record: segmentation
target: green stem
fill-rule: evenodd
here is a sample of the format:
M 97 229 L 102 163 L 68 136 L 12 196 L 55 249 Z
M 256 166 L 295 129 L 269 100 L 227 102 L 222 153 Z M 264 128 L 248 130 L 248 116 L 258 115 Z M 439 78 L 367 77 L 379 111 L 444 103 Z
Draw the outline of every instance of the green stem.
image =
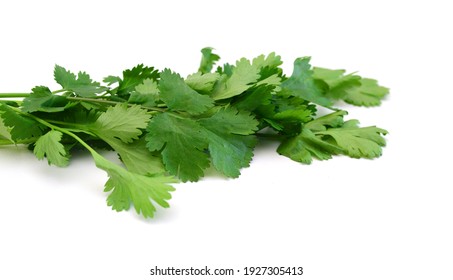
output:
M 62 89 L 58 90 L 52 91 L 52 94 L 57 94 L 58 93 L 65 92 L 68 90 L 64 89 Z
M 284 139 L 284 136 L 277 134 L 261 133 L 256 133 L 255 135 L 260 138 L 263 138 L 273 140 L 282 140 L 283 137 Z
M 91 154 L 100 155 L 84 141 L 79 137 L 68 129 L 62 128 L 54 125 L 46 121 L 31 114 L 20 112 L 23 114 L 50 128 L 54 130 L 59 131 L 70 136 L 80 143 L 83 147 L 84 146 Z
M 0 146 L 12 145 L 23 144 L 31 144 L 35 142 L 36 142 L 37 138 L 28 138 L 30 139 L 25 139 L 17 140 L 14 142 L 11 141 L 7 139 L 0 139 Z
M 69 130 L 67 131 L 76 132 L 80 132 L 91 135 L 92 136 L 96 136 L 96 135 L 90 132 L 85 129 L 85 125 L 81 124 L 65 122 L 64 121 L 50 120 L 46 119 L 48 120 L 43 120 L 51 124 L 53 124 L 62 125 L 67 126 L 63 128 Z
M 94 103 L 98 103 L 111 105 L 113 106 L 119 104 L 124 104 L 124 102 L 120 102 L 107 100 L 103 99 L 88 98 L 78 97 L 66 97 L 68 100 L 75 101 L 89 102 Z M 167 109 L 155 107 L 151 107 L 143 106 L 141 105 L 142 108 L 148 110 L 152 111 L 165 112 L 166 110 Z M 133 106 L 136 104 L 128 104 L 128 106 Z
M 79 137 L 68 129 L 62 128 L 54 125 L 40 118 L 35 116 L 32 114 L 26 113 L 20 110 L 19 108 L 11 107 L 11 109 L 12 109 L 19 113 L 28 117 L 29 117 L 53 130 L 59 131 L 72 137 L 73 138 L 86 148 L 91 153 L 96 155 L 100 155 L 84 141 Z
M 22 98 L 27 97 L 31 94 L 29 93 L 0 93 L 0 98 Z
M 101 99 L 90 98 L 76 97 L 66 97 L 67 100 L 74 101 L 80 101 L 85 102 L 98 103 L 111 105 L 115 105 L 119 103 L 119 102 L 112 101 Z
M 6 139 L 0 139 L 0 146 L 11 145 L 16 144 L 11 141 Z

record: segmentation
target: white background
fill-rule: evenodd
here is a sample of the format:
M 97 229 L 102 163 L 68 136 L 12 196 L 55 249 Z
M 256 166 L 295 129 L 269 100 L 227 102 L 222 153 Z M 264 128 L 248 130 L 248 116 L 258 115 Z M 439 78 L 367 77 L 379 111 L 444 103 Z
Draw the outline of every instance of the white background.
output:
M 155 219 L 145 221 L 132 211 L 116 213 L 105 205 L 106 194 L 101 191 L 107 175 L 96 168 L 88 156 L 77 155 L 67 169 L 50 167 L 23 147 L 0 147 L 0 279 L 190 279 L 179 277 L 150 277 L 147 272 L 154 266 L 242 268 L 246 266 L 304 266 L 304 277 L 247 277 L 260 279 L 453 279 L 452 178 L 452 85 L 453 45 L 451 41 L 453 21 L 447 1 L 158 1 L 2 1 L 0 3 L 0 92 L 28 92 L 34 85 L 45 85 L 56 88 L 51 76 L 55 62 L 74 71 L 85 70 L 98 80 L 109 74 L 120 75 L 123 69 L 142 63 L 160 68 L 169 67 L 183 75 L 196 71 L 200 58 L 199 50 L 206 46 L 215 47 L 224 62 L 232 62 L 244 56 L 249 58 L 274 51 L 283 56 L 285 72 L 291 74 L 293 60 L 299 56 L 312 56 L 313 65 L 357 71 L 363 76 L 375 78 L 391 89 L 391 94 L 379 108 L 368 109 L 348 107 L 350 118 L 359 118 L 363 125 L 377 125 L 390 131 L 383 157 L 376 160 L 357 160 L 340 157 L 306 166 L 277 155 L 275 143 L 260 143 L 250 168 L 244 169 L 239 179 L 227 180 L 210 171 L 206 179 L 196 183 L 178 185 L 169 209 L 159 211 Z M 248 279 L 235 275 L 224 279 Z

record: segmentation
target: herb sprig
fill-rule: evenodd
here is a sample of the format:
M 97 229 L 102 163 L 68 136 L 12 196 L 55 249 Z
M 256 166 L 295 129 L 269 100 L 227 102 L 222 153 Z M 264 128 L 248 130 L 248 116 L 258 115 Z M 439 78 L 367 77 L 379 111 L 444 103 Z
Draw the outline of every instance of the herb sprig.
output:
M 377 127 L 360 127 L 358 120 L 345 120 L 346 111 L 336 108 L 335 101 L 340 100 L 359 106 L 378 106 L 389 90 L 378 85 L 377 81 L 354 74 L 346 74 L 344 70 L 333 70 L 311 66 L 309 57 L 296 58 L 292 75 L 286 77 L 281 67 L 281 57 L 273 53 L 250 60 L 243 58 L 232 64 L 214 67 L 220 58 L 211 48 L 203 48 L 199 71 L 184 78 L 170 69 L 159 70 L 142 65 L 123 71 L 122 76 L 108 76 L 100 83 L 95 81 L 85 72 L 73 73 L 58 65 L 54 68 L 54 79 L 62 87 L 53 91 L 45 86 L 35 86 L 30 93 L 0 93 L 0 145 L 27 144 L 39 160 L 46 159 L 49 164 L 64 167 L 69 164 L 71 153 L 82 148 L 88 150 L 97 166 L 109 175 L 104 191 L 109 193 L 106 203 L 117 211 L 127 210 L 133 205 L 138 214 L 153 218 L 157 205 L 168 208 L 174 183 L 199 180 L 210 165 L 229 178 L 239 177 L 241 168 L 249 166 L 254 148 L 263 136 L 280 143 L 277 152 L 296 161 L 309 164 L 313 159 L 326 160 L 335 155 L 344 155 L 356 158 L 374 158 L 381 155 L 387 131 Z M 124 166 L 113 163 L 98 153 L 99 149 L 115 150 Z M 326 108 L 332 112 L 318 117 L 318 107 Z

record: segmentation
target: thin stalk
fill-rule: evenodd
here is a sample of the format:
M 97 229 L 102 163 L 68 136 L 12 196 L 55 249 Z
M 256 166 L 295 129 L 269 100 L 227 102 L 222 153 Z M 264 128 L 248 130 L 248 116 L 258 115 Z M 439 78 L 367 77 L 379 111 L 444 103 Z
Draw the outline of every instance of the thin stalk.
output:
M 68 129 L 56 126 L 50 123 L 31 114 L 30 114 L 22 112 L 21 113 L 27 116 L 32 118 L 38 122 L 54 130 L 59 131 L 73 138 L 77 141 L 83 146 L 91 153 L 93 154 L 100 155 L 84 141 L 79 137 Z
M 11 145 L 15 144 L 14 143 L 14 142 L 11 141 L 6 139 L 0 139 L 0 146 Z
M 6 99 L 1 99 L 0 102 L 4 103 L 8 102 L 12 102 L 20 104 L 24 103 L 23 102 L 22 100 L 9 99 L 8 101 L 8 99 L 4 100 Z
M 107 100 L 103 99 L 88 98 L 78 97 L 66 97 L 68 100 L 73 101 L 78 101 L 95 103 L 106 104 L 111 105 L 124 104 L 124 102 L 120 102 Z M 150 107 L 139 105 L 144 109 L 152 111 L 165 112 L 166 110 L 167 109 L 155 107 Z M 136 105 L 134 104 L 126 104 L 130 107 Z
M 260 138 L 268 139 L 273 140 L 280 140 L 285 137 L 283 136 L 278 134 L 262 133 L 256 133 L 255 135 Z
M 27 97 L 31 94 L 29 93 L 0 93 L 0 98 L 22 98 Z
M 14 142 L 7 139 L 0 139 L 0 146 L 12 145 L 23 144 L 31 144 L 35 142 L 36 142 L 37 138 L 28 138 L 30 139 L 25 139 L 17 140 Z
M 61 121 L 53 120 L 49 120 L 47 119 L 43 121 L 45 121 L 51 124 L 63 125 L 67 127 L 63 127 L 69 131 L 77 133 L 77 132 L 82 133 L 88 134 L 92 136 L 96 136 L 96 135 L 86 130 L 85 125 L 83 124 L 72 123 Z
M 66 97 L 67 100 L 74 101 L 80 101 L 84 102 L 99 103 L 103 104 L 114 105 L 119 104 L 119 102 L 112 101 L 101 99 L 90 98 L 76 97 Z
M 68 90 L 64 89 L 62 89 L 58 90 L 52 91 L 52 94 L 57 94 L 58 93 L 65 92 Z

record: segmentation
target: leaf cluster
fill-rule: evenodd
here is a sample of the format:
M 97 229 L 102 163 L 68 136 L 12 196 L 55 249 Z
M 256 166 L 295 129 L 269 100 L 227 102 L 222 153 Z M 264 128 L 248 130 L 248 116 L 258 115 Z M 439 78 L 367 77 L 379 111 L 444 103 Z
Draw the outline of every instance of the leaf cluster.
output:
M 232 64 L 216 65 L 220 58 L 211 48 L 204 48 L 198 71 L 185 77 L 169 69 L 158 70 L 141 64 L 122 72 L 122 76 L 107 76 L 102 83 L 94 81 L 85 72 L 73 73 L 58 65 L 54 68 L 54 79 L 60 87 L 52 92 L 47 86 L 36 86 L 21 100 L 7 101 L 8 94 L 0 95 L 0 144 L 27 144 L 39 160 L 46 159 L 49 164 L 65 168 L 70 162 L 71 155 L 82 148 L 91 153 L 97 167 L 105 171 L 109 177 L 104 190 L 108 193 L 107 204 L 117 211 L 127 210 L 132 206 L 145 217 L 153 217 L 157 206 L 167 207 L 176 182 L 196 181 L 203 177 L 207 168 L 211 166 L 226 177 L 237 178 L 242 168 L 249 166 L 253 156 L 253 151 L 260 139 L 265 137 L 279 142 L 278 153 L 301 163 L 311 163 L 313 159 L 325 160 L 339 154 L 357 158 L 373 158 L 381 156 L 386 130 L 376 127 L 360 127 L 358 120 L 344 120 L 348 112 L 335 108 L 335 101 L 340 100 L 359 106 L 377 106 L 388 93 L 388 89 L 378 85 L 376 81 L 353 74 L 345 74 L 345 70 L 333 70 L 311 66 L 309 56 L 295 59 L 293 73 L 289 76 L 283 74 L 281 57 L 274 53 L 259 56 L 251 60 L 242 58 Z M 109 161 L 99 153 L 99 149 L 114 150 L 118 155 L 122 165 Z M 331 112 L 324 115 L 317 114 L 320 107 L 327 108 Z

